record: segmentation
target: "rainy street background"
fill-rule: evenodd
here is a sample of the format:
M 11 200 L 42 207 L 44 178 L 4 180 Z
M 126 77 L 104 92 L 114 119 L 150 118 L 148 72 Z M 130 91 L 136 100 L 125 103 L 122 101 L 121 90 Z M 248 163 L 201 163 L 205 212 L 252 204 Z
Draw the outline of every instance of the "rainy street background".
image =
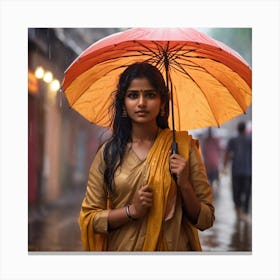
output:
M 82 251 L 79 227 L 77 221 L 83 196 L 86 189 L 88 170 L 98 147 L 109 135 L 106 130 L 91 124 L 70 108 L 63 94 L 59 89 L 63 78 L 64 71 L 81 52 L 94 42 L 110 34 L 124 30 L 120 28 L 66 28 L 29 28 L 28 33 L 28 222 L 28 252 L 65 252 Z M 216 220 L 214 226 L 210 229 L 200 233 L 203 251 L 210 252 L 252 252 L 252 231 L 251 212 L 249 217 L 239 219 L 236 215 L 232 199 L 230 166 L 223 170 L 222 163 L 224 150 L 230 137 L 235 136 L 237 123 L 244 120 L 247 124 L 247 128 L 251 133 L 251 121 L 252 115 L 251 106 L 245 114 L 226 123 L 219 128 L 212 128 L 213 135 L 220 140 L 222 151 L 220 159 L 220 183 L 213 183 L 214 201 L 216 212 Z M 227 44 L 235 50 L 251 65 L 251 28 L 219 28 L 207 29 L 200 28 L 199 30 L 214 38 Z M 207 129 L 189 131 L 194 137 L 199 139 L 203 142 L 207 134 Z

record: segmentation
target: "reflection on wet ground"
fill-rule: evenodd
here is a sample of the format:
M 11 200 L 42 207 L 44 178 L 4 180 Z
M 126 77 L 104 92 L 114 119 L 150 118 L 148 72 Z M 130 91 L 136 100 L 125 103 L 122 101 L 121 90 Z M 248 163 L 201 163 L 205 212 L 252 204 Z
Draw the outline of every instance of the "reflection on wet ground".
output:
M 78 251 L 82 251 L 82 247 L 80 239 L 80 231 L 77 221 L 82 200 L 84 193 L 78 190 L 76 190 L 66 196 L 50 208 L 43 211 L 36 217 L 29 220 L 28 243 L 29 252 L 36 251 L 42 252 L 61 251 L 65 252 Z M 212 252 L 250 252 L 252 248 L 252 236 L 251 223 L 242 219 L 237 219 L 231 197 L 230 182 L 228 176 L 222 176 L 220 186 L 215 195 L 215 200 L 216 218 L 214 226 L 210 229 L 199 233 L 202 245 L 203 251 Z
M 28 230 L 28 245 L 29 251 L 82 251 L 82 246 L 80 238 L 80 231 L 78 223 L 78 217 L 82 200 L 84 193 L 77 190 L 68 194 L 49 209 L 41 211 L 40 215 L 34 218 L 33 222 L 29 223 Z
M 213 227 L 203 232 L 199 233 L 202 245 L 203 251 L 214 252 L 229 252 L 233 251 L 244 252 L 250 252 L 252 249 L 252 235 L 251 214 L 250 212 L 250 217 L 244 218 L 238 218 L 235 212 L 234 205 L 232 199 L 230 180 L 228 176 L 221 176 L 221 181 L 219 186 L 214 193 L 215 213 L 216 219 Z

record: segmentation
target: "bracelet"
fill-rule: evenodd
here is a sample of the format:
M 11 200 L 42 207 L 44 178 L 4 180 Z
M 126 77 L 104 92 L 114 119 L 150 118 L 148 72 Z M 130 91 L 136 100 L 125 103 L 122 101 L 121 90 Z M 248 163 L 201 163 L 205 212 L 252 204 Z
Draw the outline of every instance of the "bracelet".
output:
M 132 217 L 130 213 L 129 208 L 130 205 L 128 203 L 125 207 L 126 214 L 129 219 L 133 221 L 136 221 L 137 219 Z

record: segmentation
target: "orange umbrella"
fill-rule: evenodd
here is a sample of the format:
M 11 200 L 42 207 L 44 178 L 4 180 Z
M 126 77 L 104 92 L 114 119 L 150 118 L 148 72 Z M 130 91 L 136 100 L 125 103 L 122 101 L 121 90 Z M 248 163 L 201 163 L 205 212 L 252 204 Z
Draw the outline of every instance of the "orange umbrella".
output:
M 123 32 L 117 33 L 107 37 L 95 43 L 85 50 L 69 67 L 65 72 L 62 88 L 71 107 L 77 111 L 92 123 L 106 127 L 110 127 L 110 120 L 113 113 L 110 109 L 119 76 L 127 66 L 135 62 L 145 61 L 157 66 L 165 78 L 168 87 L 171 93 L 171 109 L 170 124 L 174 123 L 174 130 L 187 130 L 212 126 L 219 126 L 225 122 L 245 112 L 251 103 L 251 70 L 245 60 L 236 52 L 224 44 L 215 40 L 196 30 L 188 28 L 133 28 Z

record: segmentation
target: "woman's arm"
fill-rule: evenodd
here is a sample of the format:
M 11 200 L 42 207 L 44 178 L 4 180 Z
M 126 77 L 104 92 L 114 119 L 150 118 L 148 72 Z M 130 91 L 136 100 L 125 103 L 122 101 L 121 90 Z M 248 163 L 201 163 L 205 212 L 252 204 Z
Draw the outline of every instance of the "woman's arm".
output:
M 184 208 L 190 220 L 193 224 L 196 224 L 197 222 L 200 211 L 201 205 L 200 201 L 196 195 L 190 182 L 189 177 L 189 165 L 187 160 L 180 155 L 176 154 L 172 154 L 170 158 L 170 166 L 171 172 L 176 174 L 177 176 L 177 184 L 179 188 L 179 190 L 183 200 Z
M 108 217 L 108 223 L 109 229 L 114 229 L 119 227 L 125 224 L 130 221 L 137 220 L 143 218 L 147 213 L 149 209 L 152 205 L 152 192 L 151 188 L 147 185 L 146 185 L 142 187 L 135 193 L 134 197 L 133 202 L 131 205 L 116 209 L 114 209 L 110 210 Z
M 204 164 L 200 153 L 194 141 L 191 140 L 189 157 L 188 161 L 179 155 L 171 155 L 170 160 L 170 166 L 171 172 L 176 173 L 177 177 L 177 184 L 179 188 L 182 198 L 185 211 L 190 221 L 200 229 L 203 230 L 212 226 L 214 221 L 214 210 L 212 193 L 211 186 L 209 185 Z

